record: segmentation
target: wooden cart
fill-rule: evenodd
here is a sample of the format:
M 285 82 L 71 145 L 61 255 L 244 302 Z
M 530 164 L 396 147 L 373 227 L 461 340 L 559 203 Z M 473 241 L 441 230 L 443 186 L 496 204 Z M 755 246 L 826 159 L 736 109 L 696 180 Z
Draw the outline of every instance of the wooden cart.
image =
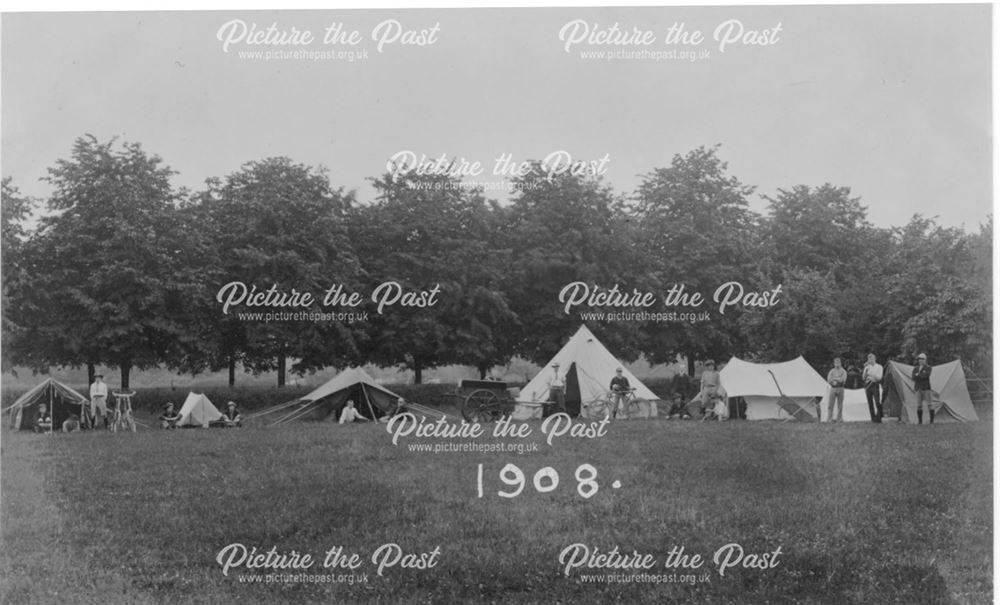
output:
M 482 423 L 494 422 L 511 414 L 515 406 L 515 401 L 508 391 L 507 383 L 501 381 L 464 379 L 459 382 L 455 395 L 460 400 L 462 417 L 467 421 Z

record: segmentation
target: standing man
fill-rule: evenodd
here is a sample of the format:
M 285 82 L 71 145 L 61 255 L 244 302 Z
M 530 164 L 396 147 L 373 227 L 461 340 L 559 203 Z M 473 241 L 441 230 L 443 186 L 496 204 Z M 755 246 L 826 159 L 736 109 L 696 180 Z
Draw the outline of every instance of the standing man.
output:
M 834 366 L 828 374 L 827 380 L 830 387 L 828 409 L 828 422 L 843 422 L 843 412 L 844 388 L 847 378 L 847 372 L 842 366 L 841 359 L 838 357 L 833 360 Z M 835 418 L 834 414 L 834 407 L 836 403 L 837 409 L 837 414 Z
M 613 416 L 617 416 L 619 412 L 624 411 L 623 403 L 626 401 L 628 393 L 630 389 L 630 384 L 627 378 L 623 374 L 623 369 L 620 367 L 616 369 L 616 373 L 610 382 L 610 390 L 613 392 L 614 404 Z
M 927 355 L 923 353 L 918 355 L 917 364 L 913 369 L 912 376 L 917 397 L 917 412 L 918 424 L 922 424 L 923 416 L 923 411 L 922 406 L 928 410 L 929 423 L 934 423 L 934 411 L 932 408 L 932 392 L 930 383 L 931 367 L 927 362 Z
M 872 423 L 882 423 L 883 409 L 880 394 L 880 385 L 884 377 L 883 367 L 877 363 L 875 353 L 869 353 L 862 374 L 865 392 Z
M 704 416 L 710 411 L 714 409 L 719 391 L 720 381 L 720 375 L 716 368 L 714 360 L 710 359 L 705 361 L 701 377 L 700 386 L 700 394 L 702 410 L 702 416 Z
M 103 381 L 103 374 L 96 374 L 94 383 L 90 384 L 91 412 L 91 416 L 94 422 L 94 428 L 97 428 L 97 417 L 99 412 L 103 421 L 104 427 L 108 428 L 107 407 L 107 399 L 108 393 L 107 386 Z
M 565 376 L 559 374 L 560 367 L 558 363 L 554 363 L 552 367 L 554 371 L 553 377 L 549 382 L 549 401 L 554 403 L 556 407 L 556 412 L 565 412 L 565 390 L 566 386 L 565 381 Z

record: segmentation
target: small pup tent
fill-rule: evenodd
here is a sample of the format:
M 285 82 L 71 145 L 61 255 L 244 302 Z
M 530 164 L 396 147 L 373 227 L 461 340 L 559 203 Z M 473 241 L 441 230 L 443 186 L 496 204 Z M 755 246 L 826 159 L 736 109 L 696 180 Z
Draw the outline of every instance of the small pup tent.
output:
M 948 363 L 932 366 L 931 378 L 932 400 L 932 408 L 935 412 L 935 422 L 964 422 L 979 421 L 969 393 L 960 359 Z M 916 409 L 917 411 L 916 394 L 912 374 L 913 366 L 893 361 L 889 361 L 886 367 L 887 378 L 883 384 L 886 390 L 885 409 L 885 416 L 899 417 L 902 422 L 917 423 Z
M 204 394 L 197 394 L 190 391 L 179 412 L 180 418 L 175 426 L 180 427 L 197 427 L 208 428 L 210 423 L 221 418 L 222 414 L 218 410 Z
M 9 407 L 13 430 L 32 430 L 35 417 L 39 404 L 45 403 L 52 416 L 52 430 L 56 431 L 61 430 L 62 423 L 72 415 L 82 418 L 83 405 L 89 403 L 88 399 L 69 387 L 51 378 L 49 378 L 28 391 L 20 397 Z
M 816 421 L 816 401 L 826 395 L 829 384 L 800 356 L 792 360 L 778 363 L 752 363 L 733 357 L 720 372 L 720 382 L 728 397 L 743 397 L 747 404 L 746 416 L 747 420 L 792 419 Z
M 288 413 L 274 423 L 276 424 L 298 419 L 307 420 L 325 420 L 335 422 L 339 420 L 340 413 L 348 400 L 353 400 L 356 408 L 361 415 L 370 419 L 376 419 L 393 411 L 400 396 L 376 383 L 361 367 L 345 369 L 335 377 L 293 403 L 298 405 L 282 404 L 275 409 L 288 409 Z
M 623 376 L 627 378 L 641 409 L 641 417 L 652 417 L 657 415 L 656 401 L 660 399 L 613 356 L 584 324 L 578 330 L 563 347 L 549 362 L 520 392 L 512 418 L 520 420 L 541 417 L 542 405 L 549 401 L 550 393 L 549 386 L 555 377 L 554 365 L 558 363 L 560 376 L 564 377 L 566 390 L 565 395 L 566 411 L 573 417 L 585 412 L 587 404 L 605 398 L 610 390 L 610 383 L 619 367 L 623 367 Z

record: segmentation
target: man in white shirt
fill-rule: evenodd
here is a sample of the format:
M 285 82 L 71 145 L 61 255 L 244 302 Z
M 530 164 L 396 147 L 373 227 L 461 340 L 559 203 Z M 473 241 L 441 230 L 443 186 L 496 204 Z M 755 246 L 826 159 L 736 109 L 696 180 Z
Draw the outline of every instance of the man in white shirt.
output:
M 99 413 L 106 429 L 108 425 L 107 410 L 107 399 L 108 393 L 107 386 L 103 381 L 103 374 L 96 374 L 94 383 L 90 384 L 90 392 L 91 406 L 90 413 L 94 423 L 94 429 L 97 425 L 97 418 Z
M 873 423 L 881 423 L 883 415 L 883 409 L 880 394 L 880 386 L 884 376 L 884 371 L 882 366 L 877 363 L 875 353 L 869 353 L 864 367 L 862 376 L 870 415 Z
M 348 400 L 340 415 L 339 424 L 353 423 L 355 420 L 367 421 L 368 419 L 361 415 L 355 407 L 353 400 Z
M 558 363 L 554 363 L 552 367 L 554 371 L 553 377 L 549 382 L 549 401 L 555 405 L 555 409 L 553 413 L 561 412 L 565 412 L 565 389 L 566 391 L 565 375 L 560 375 L 560 367 Z

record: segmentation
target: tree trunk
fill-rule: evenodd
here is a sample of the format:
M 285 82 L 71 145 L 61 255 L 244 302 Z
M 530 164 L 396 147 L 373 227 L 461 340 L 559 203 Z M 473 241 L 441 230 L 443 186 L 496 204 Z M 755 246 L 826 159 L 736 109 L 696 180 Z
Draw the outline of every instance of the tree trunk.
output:
M 414 370 L 414 384 L 422 384 L 422 368 L 421 364 L 415 362 L 413 370 Z
M 96 372 L 96 365 L 92 362 L 88 362 L 87 365 L 88 385 L 92 384 L 95 380 Z
M 229 357 L 228 370 L 228 382 L 229 388 L 233 388 L 235 385 L 235 369 L 236 361 L 235 354 L 231 354 Z
M 487 373 L 490 367 L 484 364 L 480 364 L 478 367 L 479 372 L 481 380 L 485 380 Z
M 131 360 L 124 360 L 120 363 L 121 381 L 121 390 L 129 390 L 129 379 L 131 367 Z
M 281 353 L 278 357 L 278 363 L 277 367 L 278 375 L 278 387 L 284 387 L 286 383 L 286 363 L 287 361 L 285 353 Z
M 689 353 L 687 355 L 687 364 L 688 368 L 687 372 L 689 376 L 694 376 L 695 372 L 694 355 Z

